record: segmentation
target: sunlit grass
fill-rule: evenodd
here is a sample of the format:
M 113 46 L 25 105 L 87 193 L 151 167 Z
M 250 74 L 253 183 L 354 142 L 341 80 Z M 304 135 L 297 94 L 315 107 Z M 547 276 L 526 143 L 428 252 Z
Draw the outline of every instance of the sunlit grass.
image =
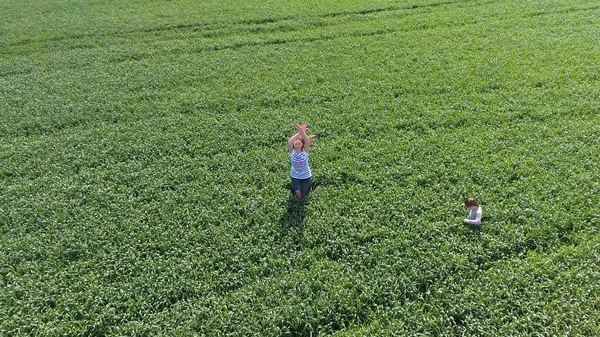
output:
M 594 335 L 598 328 L 598 158 L 599 48 L 596 24 L 600 9 L 593 1 L 511 2 L 458 1 L 230 2 L 27 2 L 5 1 L 0 7 L 8 16 L 0 35 L 0 275 L 5 291 L 0 292 L 0 335 L 216 335 L 272 336 L 429 334 L 434 335 Z M 313 192 L 305 205 L 290 199 L 286 141 L 299 121 L 306 121 L 318 138 L 312 151 Z M 461 202 L 470 195 L 479 199 L 485 209 L 481 233 L 462 226 Z

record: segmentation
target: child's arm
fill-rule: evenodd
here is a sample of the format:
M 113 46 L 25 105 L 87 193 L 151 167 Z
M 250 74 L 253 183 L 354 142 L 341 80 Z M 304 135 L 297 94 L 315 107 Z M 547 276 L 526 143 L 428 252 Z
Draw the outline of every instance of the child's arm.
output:
M 307 136 L 304 128 L 299 126 L 297 127 L 297 131 L 299 135 L 304 141 L 304 151 L 307 153 L 309 153 L 311 143 L 311 139 Z
M 300 137 L 299 133 L 295 133 L 288 141 L 288 152 L 292 153 L 291 152 L 293 149 L 293 145 L 294 141 Z
M 479 215 L 477 218 L 472 220 L 470 219 L 464 219 L 464 223 L 469 224 L 476 225 L 480 225 L 481 223 L 481 218 Z

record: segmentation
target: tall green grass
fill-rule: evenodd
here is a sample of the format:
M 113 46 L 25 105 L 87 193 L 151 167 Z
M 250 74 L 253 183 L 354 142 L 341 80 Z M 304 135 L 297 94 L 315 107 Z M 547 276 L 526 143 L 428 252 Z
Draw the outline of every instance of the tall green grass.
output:
M 6 19 L 0 29 L 0 279 L 5 290 L 0 293 L 0 334 L 9 336 L 106 335 L 308 336 L 321 335 L 595 335 L 600 329 L 598 310 L 598 204 L 599 47 L 597 29 L 600 7 L 593 1 L 360 1 L 324 2 L 62 1 L 3 1 L 0 10 Z M 299 121 L 306 121 L 319 137 L 312 150 L 313 190 L 307 204 L 290 201 L 289 164 L 285 143 Z M 485 209 L 481 233 L 462 226 L 461 202 L 466 196 L 478 197 Z

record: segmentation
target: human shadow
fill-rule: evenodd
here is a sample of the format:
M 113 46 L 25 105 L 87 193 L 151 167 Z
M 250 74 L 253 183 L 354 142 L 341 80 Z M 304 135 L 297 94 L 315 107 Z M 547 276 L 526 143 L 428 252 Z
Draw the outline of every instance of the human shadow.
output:
M 464 226 L 477 233 L 478 234 L 480 234 L 481 230 L 481 224 L 471 224 L 465 223 Z
M 467 228 L 478 237 L 482 236 L 481 235 L 482 226 L 483 220 L 482 223 L 478 224 L 472 224 L 464 223 L 464 226 Z
M 287 201 L 287 211 L 281 215 L 279 220 L 281 236 L 292 240 L 295 245 L 301 244 L 303 237 L 303 228 L 307 215 L 307 207 L 310 202 L 307 196 L 301 200 L 298 200 L 294 195 L 290 195 Z

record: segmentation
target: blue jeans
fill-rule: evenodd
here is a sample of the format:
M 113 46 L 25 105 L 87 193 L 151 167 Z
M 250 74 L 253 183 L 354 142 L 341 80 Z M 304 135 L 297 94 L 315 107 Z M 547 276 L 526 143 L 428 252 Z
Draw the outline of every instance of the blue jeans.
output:
M 309 194 L 311 179 L 310 177 L 305 179 L 298 179 L 291 177 L 292 183 L 292 188 L 294 192 L 296 192 L 300 191 L 300 196 L 303 197 Z

